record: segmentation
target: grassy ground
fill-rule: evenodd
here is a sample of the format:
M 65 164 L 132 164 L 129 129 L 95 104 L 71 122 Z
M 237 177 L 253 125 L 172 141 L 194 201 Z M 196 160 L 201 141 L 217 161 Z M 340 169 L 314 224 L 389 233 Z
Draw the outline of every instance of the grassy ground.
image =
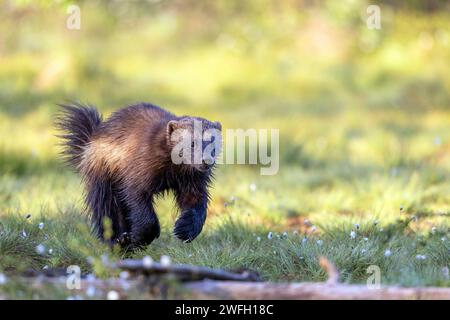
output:
M 218 167 L 208 219 L 203 232 L 192 244 L 179 243 L 171 234 L 176 214 L 171 197 L 157 202 L 162 225 L 162 236 L 144 250 L 133 253 L 133 257 L 169 255 L 173 262 L 195 264 L 231 269 L 246 268 L 259 272 L 265 279 L 275 281 L 322 281 L 327 277 L 318 264 L 318 256 L 326 256 L 337 265 L 343 282 L 365 283 L 367 266 L 380 266 L 382 283 L 410 286 L 449 286 L 448 271 L 450 260 L 450 95 L 450 76 L 448 72 L 450 49 L 449 15 L 442 13 L 427 14 L 383 8 L 383 27 L 381 31 L 368 30 L 360 16 L 367 6 L 363 1 L 339 5 L 331 1 L 322 7 L 297 10 L 287 5 L 276 11 L 261 10 L 262 5 L 244 7 L 204 5 L 186 11 L 176 2 L 151 8 L 116 4 L 106 11 L 85 3 L 82 8 L 82 28 L 78 32 L 65 29 L 65 10 L 56 8 L 25 8 L 0 10 L 0 78 L 0 270 L 11 280 L 0 286 L 0 294 L 13 298 L 66 297 L 71 292 L 37 291 L 11 279 L 23 270 L 65 267 L 76 263 L 86 273 L 109 276 L 98 264 L 103 254 L 112 260 L 122 258 L 120 252 L 111 252 L 91 235 L 82 208 L 82 187 L 79 177 L 61 164 L 52 120 L 57 109 L 54 103 L 67 99 L 80 99 L 97 105 L 106 115 L 126 104 L 138 101 L 150 101 L 179 114 L 193 114 L 221 121 L 225 128 L 280 128 L 280 172 L 274 176 L 260 176 L 258 167 L 228 165 Z

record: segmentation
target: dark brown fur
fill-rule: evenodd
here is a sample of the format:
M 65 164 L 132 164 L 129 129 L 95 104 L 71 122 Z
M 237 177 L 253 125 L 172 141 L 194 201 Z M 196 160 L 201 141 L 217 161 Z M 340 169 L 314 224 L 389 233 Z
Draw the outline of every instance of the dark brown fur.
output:
M 142 103 L 119 110 L 103 123 L 95 108 L 79 104 L 61 105 L 63 112 L 58 119 L 57 126 L 66 133 L 61 136 L 64 140 L 64 152 L 67 161 L 75 167 L 82 176 L 86 186 L 86 203 L 92 213 L 93 226 L 100 237 L 104 236 L 104 220 L 107 216 L 112 222 L 112 240 L 133 247 L 149 244 L 160 235 L 160 225 L 153 205 L 155 197 L 173 189 L 181 213 L 175 224 L 174 233 L 182 241 L 192 241 L 201 231 L 205 221 L 209 196 L 208 189 L 212 176 L 213 165 L 201 170 L 192 165 L 183 164 L 177 165 L 172 162 L 170 156 L 173 145 L 171 141 L 171 125 L 196 119 L 202 121 L 203 127 L 221 129 L 221 125 L 201 118 L 179 117 L 156 106 L 146 103 Z

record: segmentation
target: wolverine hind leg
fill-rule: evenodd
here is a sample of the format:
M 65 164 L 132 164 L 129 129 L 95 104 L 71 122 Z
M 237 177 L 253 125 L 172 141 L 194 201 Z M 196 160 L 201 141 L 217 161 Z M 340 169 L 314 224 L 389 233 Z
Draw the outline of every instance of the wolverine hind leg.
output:
M 86 196 L 86 201 L 92 212 L 91 220 L 95 231 L 98 237 L 113 244 L 118 243 L 123 247 L 128 246 L 130 229 L 126 218 L 128 211 L 127 207 L 120 198 L 120 194 L 114 183 L 108 178 L 99 176 L 94 178 L 91 177 Z

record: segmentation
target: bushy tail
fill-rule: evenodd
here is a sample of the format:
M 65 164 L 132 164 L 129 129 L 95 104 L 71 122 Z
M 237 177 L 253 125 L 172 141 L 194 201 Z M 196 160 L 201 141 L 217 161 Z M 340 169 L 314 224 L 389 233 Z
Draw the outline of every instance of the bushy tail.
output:
M 57 116 L 55 123 L 56 127 L 64 133 L 58 136 L 63 139 L 62 145 L 63 149 L 62 154 L 66 161 L 68 163 L 77 169 L 81 161 L 84 148 L 89 141 L 95 131 L 101 123 L 102 119 L 96 108 L 88 105 L 84 105 L 80 103 L 72 103 L 70 104 L 58 104 L 62 109 L 61 113 Z

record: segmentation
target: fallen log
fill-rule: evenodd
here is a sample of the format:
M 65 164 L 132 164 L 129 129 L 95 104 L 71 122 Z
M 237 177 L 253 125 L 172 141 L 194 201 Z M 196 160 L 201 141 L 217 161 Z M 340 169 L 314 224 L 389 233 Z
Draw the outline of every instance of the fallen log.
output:
M 147 264 L 142 260 L 136 260 L 128 259 L 117 262 L 113 267 L 130 272 L 135 275 L 137 274 L 141 274 L 145 276 L 155 275 L 160 276 L 166 274 L 174 276 L 179 280 L 184 281 L 192 281 L 206 279 L 228 281 L 262 281 L 256 273 L 245 270 L 240 273 L 235 273 L 219 269 L 215 269 L 199 266 L 180 264 L 172 264 L 166 265 L 156 262 L 152 262 Z
M 241 282 L 204 280 L 197 282 L 185 283 L 184 288 L 192 292 L 196 299 L 232 299 L 255 300 L 331 300 L 339 299 L 340 300 L 428 300 L 432 299 L 441 300 L 450 300 L 450 288 L 415 288 L 393 287 L 369 288 L 364 285 L 330 284 L 328 283 L 299 283 Z

